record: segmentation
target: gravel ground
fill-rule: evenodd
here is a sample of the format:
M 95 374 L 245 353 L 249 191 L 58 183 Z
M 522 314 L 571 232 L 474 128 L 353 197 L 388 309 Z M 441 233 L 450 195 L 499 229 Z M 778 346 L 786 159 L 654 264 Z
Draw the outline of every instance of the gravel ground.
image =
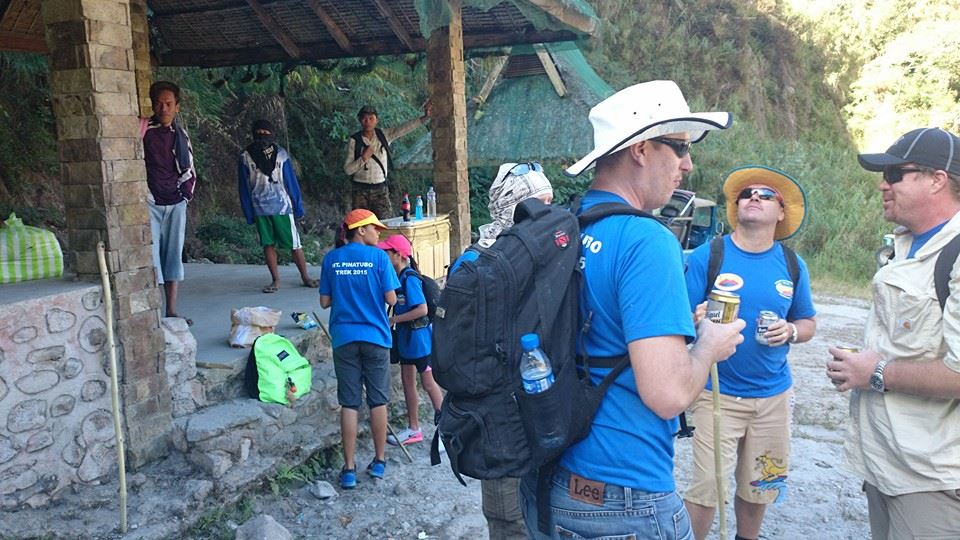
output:
M 865 499 L 860 490 L 861 482 L 843 468 L 842 446 L 847 418 L 847 395 L 836 392 L 823 373 L 827 345 L 859 343 L 867 304 L 860 300 L 817 296 L 818 332 L 812 341 L 792 347 L 791 361 L 795 382 L 796 401 L 792 439 L 792 457 L 789 494 L 785 501 L 768 509 L 761 537 L 768 539 L 867 539 L 869 534 Z M 409 446 L 414 462 L 409 463 L 398 448 L 389 447 L 387 475 L 383 481 L 375 481 L 361 472 L 357 489 L 340 493 L 330 501 L 321 501 L 310 495 L 306 487 L 283 496 L 259 495 L 254 502 L 254 511 L 271 515 L 299 538 L 390 539 L 469 539 L 486 537 L 486 527 L 480 508 L 479 482 L 470 480 L 465 488 L 456 481 L 446 463 L 436 467 L 429 466 L 429 448 L 426 442 Z M 692 466 L 690 439 L 677 442 L 676 475 L 680 492 L 685 488 Z M 373 458 L 372 446 L 368 437 L 360 440 L 357 463 L 364 464 Z M 735 533 L 732 506 L 727 510 L 730 539 Z M 330 469 L 322 479 L 336 486 L 336 471 Z

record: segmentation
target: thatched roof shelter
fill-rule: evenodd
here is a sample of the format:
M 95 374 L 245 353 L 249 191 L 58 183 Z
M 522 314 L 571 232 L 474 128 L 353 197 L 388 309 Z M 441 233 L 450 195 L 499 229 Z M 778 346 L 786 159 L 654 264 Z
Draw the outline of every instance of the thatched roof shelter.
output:
M 491 89 L 487 95 L 481 94 L 473 98 L 468 113 L 468 158 L 470 166 L 491 165 L 508 161 L 547 160 L 573 161 L 593 148 L 592 129 L 588 120 L 588 109 L 615 92 L 613 88 L 597 75 L 574 42 L 560 42 L 531 47 L 515 47 L 500 70 L 494 69 L 488 82 Z M 427 134 L 414 143 L 409 151 L 397 159 L 398 166 L 409 168 L 430 168 L 433 161 L 431 136 Z

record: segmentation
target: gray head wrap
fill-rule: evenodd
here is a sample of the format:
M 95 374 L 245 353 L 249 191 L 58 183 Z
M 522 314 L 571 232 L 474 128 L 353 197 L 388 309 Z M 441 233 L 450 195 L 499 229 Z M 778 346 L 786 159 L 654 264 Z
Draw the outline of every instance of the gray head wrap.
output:
M 515 174 L 511 172 L 518 164 L 514 163 L 506 163 L 500 166 L 498 173 L 490 188 L 488 209 L 493 222 L 479 227 L 480 238 L 479 242 L 481 246 L 488 247 L 493 244 L 499 234 L 513 225 L 513 218 L 516 205 L 526 199 L 547 194 L 552 195 L 553 190 L 549 180 L 541 171 L 530 169 L 524 174 Z

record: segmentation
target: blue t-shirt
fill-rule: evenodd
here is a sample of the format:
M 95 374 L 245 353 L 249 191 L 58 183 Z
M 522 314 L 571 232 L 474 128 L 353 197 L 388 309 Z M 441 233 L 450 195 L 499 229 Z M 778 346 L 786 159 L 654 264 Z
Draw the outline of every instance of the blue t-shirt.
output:
M 931 238 L 943 229 L 947 222 L 946 221 L 919 235 L 914 235 L 908 254 L 906 258 L 911 259 L 915 257 L 916 252 L 920 250 Z
M 334 348 L 354 342 L 361 341 L 388 348 L 393 346 L 385 307 L 384 294 L 399 287 L 397 275 L 385 251 L 356 242 L 351 242 L 324 255 L 320 277 L 319 294 L 331 297 L 330 329 Z
M 401 358 L 411 360 L 427 356 L 431 353 L 432 326 L 414 329 L 410 323 L 399 323 L 397 327 L 397 341 L 396 346 Z M 404 269 L 401 274 L 408 272 L 405 282 L 406 292 L 401 288 L 397 288 L 397 302 L 394 308 L 394 315 L 398 316 L 408 312 L 418 306 L 426 303 L 422 281 L 418 279 L 412 270 Z
M 589 356 L 611 356 L 627 354 L 627 343 L 640 339 L 670 335 L 694 338 L 695 332 L 687 302 L 680 246 L 673 234 L 659 222 L 648 218 L 624 215 L 610 217 L 586 227 L 581 233 L 584 276 L 584 286 L 581 292 L 581 317 L 592 311 L 592 326 L 583 341 L 583 348 Z M 663 420 L 647 407 L 639 396 L 632 369 L 628 368 L 611 385 L 595 417 L 590 433 L 584 440 L 568 449 L 562 458 L 560 465 L 583 477 L 650 492 L 671 492 L 675 490 L 673 474 L 674 434 L 678 428 L 677 419 Z M 598 203 L 613 202 L 626 203 L 621 197 L 608 192 L 592 190 L 586 193 L 582 201 L 583 211 Z M 590 369 L 590 376 L 598 384 L 610 369 Z
M 791 371 L 787 363 L 789 344 L 773 347 L 761 344 L 755 338 L 757 316 L 761 310 L 772 311 L 782 319 L 793 320 L 811 318 L 815 316 L 807 267 L 803 259 L 798 256 L 800 273 L 799 284 L 792 283 L 780 243 L 776 241 L 770 249 L 759 253 L 746 252 L 737 247 L 728 235 L 724 239 L 724 256 L 720 272 L 712 288 L 739 294 L 741 299 L 739 317 L 747 323 L 743 331 L 744 341 L 727 360 L 718 364 L 720 392 L 726 395 L 750 398 L 763 398 L 777 395 L 792 387 Z M 707 242 L 694 250 L 687 260 L 686 282 L 691 310 L 705 300 L 705 286 L 710 248 Z M 712 388 L 709 379 L 705 388 Z

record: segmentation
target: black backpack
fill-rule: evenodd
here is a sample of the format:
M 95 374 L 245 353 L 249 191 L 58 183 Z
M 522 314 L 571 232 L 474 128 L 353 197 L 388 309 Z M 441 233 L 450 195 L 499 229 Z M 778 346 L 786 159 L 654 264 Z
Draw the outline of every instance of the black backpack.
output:
M 536 199 L 528 199 L 516 206 L 514 226 L 502 233 L 491 247 L 479 250 L 478 260 L 465 262 L 449 277 L 441 295 L 434 322 L 432 364 L 435 380 L 447 390 L 437 431 L 444 444 L 454 474 L 464 484 L 461 474 L 480 479 L 519 477 L 531 471 L 554 465 L 566 448 L 588 435 L 595 413 L 609 384 L 629 365 L 629 357 L 577 359 L 576 346 L 577 333 L 588 331 L 589 324 L 580 325 L 580 227 L 612 214 L 632 214 L 657 219 L 651 215 L 624 204 L 597 204 L 578 218 L 567 208 L 547 205 Z M 551 387 L 538 395 L 523 392 L 518 366 L 521 355 L 520 336 L 529 333 L 539 334 L 541 346 L 552 363 L 555 380 Z M 593 386 L 584 370 L 578 368 L 578 361 L 590 366 L 614 368 L 600 385 Z M 543 427 L 553 431 L 560 443 L 545 448 L 537 434 Z M 436 436 L 431 454 L 433 464 L 440 463 Z
M 419 319 L 410 322 L 416 322 L 422 324 L 428 324 L 434 320 L 437 307 L 441 294 L 440 286 L 431 277 L 423 275 L 411 267 L 407 267 L 401 272 L 400 279 L 400 285 L 404 295 L 406 295 L 406 284 L 407 280 L 410 276 L 414 276 L 422 282 L 422 289 L 426 302 L 428 313 L 425 320 Z

